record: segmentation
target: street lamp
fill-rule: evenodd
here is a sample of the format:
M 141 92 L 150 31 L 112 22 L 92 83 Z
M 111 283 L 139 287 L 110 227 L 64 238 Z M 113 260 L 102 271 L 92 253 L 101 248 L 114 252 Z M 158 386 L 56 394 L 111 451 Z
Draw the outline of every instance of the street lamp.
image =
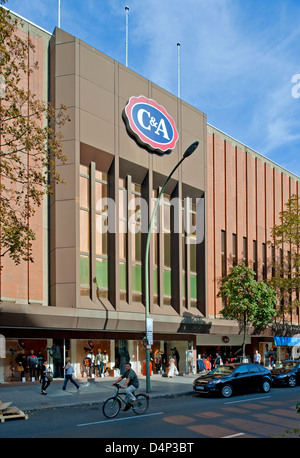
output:
M 150 240 L 154 218 L 159 204 L 160 199 L 165 189 L 165 188 L 171 177 L 176 170 L 186 158 L 190 156 L 195 150 L 198 146 L 200 142 L 196 141 L 189 146 L 181 159 L 173 169 L 167 178 L 158 196 L 155 207 L 152 214 L 150 221 L 148 232 L 146 245 L 145 260 L 145 315 L 146 337 L 146 392 L 149 393 L 150 391 L 150 345 L 148 344 L 147 327 L 147 321 L 149 317 L 149 254 Z

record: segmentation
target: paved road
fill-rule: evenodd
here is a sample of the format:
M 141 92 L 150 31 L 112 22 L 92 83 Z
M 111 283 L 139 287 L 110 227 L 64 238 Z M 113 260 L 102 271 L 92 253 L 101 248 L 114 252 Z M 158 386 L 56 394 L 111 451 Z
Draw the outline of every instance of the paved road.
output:
M 137 416 L 132 412 L 126 413 L 121 412 L 116 419 L 108 420 L 103 416 L 101 403 L 81 406 L 58 408 L 29 412 L 29 419 L 6 422 L 0 425 L 0 438 L 67 438 L 103 438 L 98 447 L 110 447 L 113 439 L 115 444 L 123 439 L 130 443 L 135 444 L 134 439 L 143 438 L 149 438 L 145 443 L 149 447 L 150 442 L 155 444 L 161 438 L 166 442 L 174 442 L 179 439 L 184 445 L 192 441 L 199 446 L 196 439 L 207 438 L 269 438 L 278 437 L 295 438 L 294 434 L 287 434 L 286 430 L 300 427 L 300 417 L 296 412 L 295 406 L 300 399 L 300 386 L 292 389 L 273 388 L 269 394 L 257 393 L 235 396 L 229 399 L 205 397 L 194 395 L 185 395 L 166 398 L 153 398 L 148 411 L 145 415 Z

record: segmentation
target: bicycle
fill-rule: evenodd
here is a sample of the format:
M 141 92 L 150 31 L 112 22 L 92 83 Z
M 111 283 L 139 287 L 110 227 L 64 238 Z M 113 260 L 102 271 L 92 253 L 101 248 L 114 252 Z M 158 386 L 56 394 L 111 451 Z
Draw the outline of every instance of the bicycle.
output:
M 127 404 L 124 398 L 127 395 L 124 393 L 118 393 L 121 387 L 119 384 L 115 384 L 116 389 L 116 393 L 105 401 L 102 408 L 104 415 L 108 418 L 113 418 L 117 416 L 120 411 L 122 403 L 126 406 Z M 135 414 L 143 414 L 147 411 L 149 404 L 149 396 L 145 394 L 141 393 L 136 395 L 136 399 L 134 403 L 131 407 Z

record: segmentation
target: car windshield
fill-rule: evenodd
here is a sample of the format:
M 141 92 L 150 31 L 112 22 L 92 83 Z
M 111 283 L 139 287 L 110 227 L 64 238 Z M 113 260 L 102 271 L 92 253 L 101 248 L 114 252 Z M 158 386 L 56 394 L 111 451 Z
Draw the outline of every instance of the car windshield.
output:
M 283 361 L 275 366 L 275 369 L 291 369 L 295 367 L 298 363 L 295 361 Z
M 236 368 L 236 366 L 233 366 L 229 364 L 225 364 L 227 365 L 223 365 L 216 368 L 211 371 L 210 374 L 219 375 L 228 375 L 232 373 Z

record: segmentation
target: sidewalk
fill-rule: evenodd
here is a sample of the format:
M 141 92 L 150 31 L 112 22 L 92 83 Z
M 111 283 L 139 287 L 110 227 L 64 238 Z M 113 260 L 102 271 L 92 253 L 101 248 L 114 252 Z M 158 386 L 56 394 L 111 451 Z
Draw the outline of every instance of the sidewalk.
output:
M 51 384 L 47 390 L 47 395 L 41 395 L 41 386 L 39 382 L 11 383 L 0 384 L 0 400 L 2 403 L 7 402 L 11 402 L 11 406 L 15 406 L 24 411 L 29 411 L 60 407 L 75 406 L 94 403 L 100 403 L 104 401 L 116 391 L 112 384 L 119 377 L 106 377 L 99 379 L 89 379 L 88 382 L 83 379 L 75 379 L 80 385 L 79 391 L 72 383 L 68 382 L 66 390 L 62 391 L 63 379 L 55 379 Z M 150 377 L 150 390 L 149 394 L 150 398 L 173 396 L 188 394 L 193 393 L 193 380 L 197 378 L 197 374 L 191 374 L 187 375 L 180 375 L 173 378 L 162 377 L 161 375 L 154 375 Z M 136 393 L 146 393 L 146 376 L 139 376 L 140 386 Z

